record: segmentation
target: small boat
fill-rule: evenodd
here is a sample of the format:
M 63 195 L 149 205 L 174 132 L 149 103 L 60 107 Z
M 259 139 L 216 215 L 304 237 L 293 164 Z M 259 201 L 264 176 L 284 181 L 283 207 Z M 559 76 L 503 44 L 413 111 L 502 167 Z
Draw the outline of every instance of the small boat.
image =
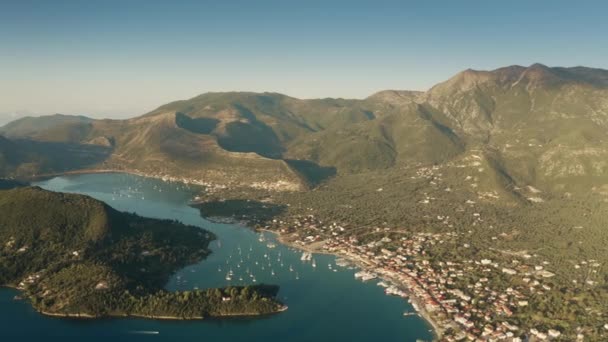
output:
M 312 261 L 312 267 L 315 268 L 316 268 L 316 263 L 314 259 Z
M 312 259 L 312 253 L 308 252 L 303 252 L 303 253 L 300 259 L 303 261 L 308 261 Z

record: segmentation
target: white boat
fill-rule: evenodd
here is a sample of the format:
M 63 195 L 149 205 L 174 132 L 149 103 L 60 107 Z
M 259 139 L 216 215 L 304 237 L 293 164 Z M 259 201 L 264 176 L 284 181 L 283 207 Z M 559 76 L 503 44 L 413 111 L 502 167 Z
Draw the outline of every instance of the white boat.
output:
M 307 261 L 312 259 L 312 253 L 308 252 L 303 252 L 303 253 L 301 257 L 302 262 L 303 261 Z
M 341 258 L 337 258 L 339 259 L 336 259 L 336 265 L 341 267 L 345 267 L 349 266 L 349 262 L 345 259 Z
M 316 268 L 316 263 L 314 259 L 312 261 L 312 267 Z
M 377 275 L 374 273 L 365 271 L 361 271 L 354 274 L 355 278 L 360 279 L 361 279 L 364 281 L 365 281 L 377 278 Z

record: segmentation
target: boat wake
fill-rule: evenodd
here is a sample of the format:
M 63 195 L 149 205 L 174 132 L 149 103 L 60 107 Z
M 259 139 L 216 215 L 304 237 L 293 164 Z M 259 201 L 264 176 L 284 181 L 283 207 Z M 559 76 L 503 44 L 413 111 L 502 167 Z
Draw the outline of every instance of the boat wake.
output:
M 128 333 L 132 334 L 147 335 L 158 335 L 159 333 L 159 331 L 131 331 Z

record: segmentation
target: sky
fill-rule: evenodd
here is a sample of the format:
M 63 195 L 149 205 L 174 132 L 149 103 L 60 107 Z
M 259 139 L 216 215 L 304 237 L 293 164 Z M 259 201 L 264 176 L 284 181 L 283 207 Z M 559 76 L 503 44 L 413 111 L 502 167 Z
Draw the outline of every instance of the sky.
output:
M 342 97 L 363 98 L 383 89 L 425 90 L 465 69 L 492 69 L 513 64 L 528 65 L 538 62 L 551 66 L 588 66 L 608 69 L 608 1 L 474 1 L 470 0 L 422 1 L 333 1 L 329 0 L 233 1 L 178 0 L 174 1 L 134 0 L 77 1 L 57 0 L 0 0 L 0 125 L 19 116 L 59 113 L 118 118 L 140 115 L 170 101 L 186 99 L 208 91 L 272 91 L 302 98 Z

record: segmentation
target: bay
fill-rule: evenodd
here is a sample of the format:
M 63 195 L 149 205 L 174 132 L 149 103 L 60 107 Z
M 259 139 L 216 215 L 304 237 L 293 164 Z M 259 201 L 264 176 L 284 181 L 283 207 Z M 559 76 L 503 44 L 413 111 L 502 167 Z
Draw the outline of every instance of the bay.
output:
M 315 265 L 300 260 L 301 252 L 275 242 L 274 234 L 266 233 L 260 234 L 240 225 L 212 223 L 202 218 L 197 210 L 187 205 L 196 193 L 196 187 L 131 175 L 107 173 L 58 177 L 34 184 L 49 190 L 85 194 L 103 201 L 117 209 L 155 218 L 176 219 L 184 223 L 199 226 L 216 234 L 218 238 L 211 246 L 213 253 L 205 260 L 177 272 L 166 286 L 170 291 L 255 283 L 264 283 L 280 285 L 279 298 L 290 307 L 286 312 L 264 317 L 198 321 L 161 321 L 138 319 L 75 320 L 46 317 L 35 312 L 27 302 L 12 299 L 18 292 L 7 289 L 0 290 L 0 337 L 24 341 L 40 340 L 77 341 L 266 341 L 402 341 L 431 340 L 430 325 L 418 316 L 403 316 L 403 312 L 410 312 L 414 310 L 404 299 L 386 296 L 381 288 L 373 281 L 363 283 L 353 278 L 356 270 L 336 266 L 334 256 L 314 254 Z M 225 278 L 232 271 L 231 281 Z

